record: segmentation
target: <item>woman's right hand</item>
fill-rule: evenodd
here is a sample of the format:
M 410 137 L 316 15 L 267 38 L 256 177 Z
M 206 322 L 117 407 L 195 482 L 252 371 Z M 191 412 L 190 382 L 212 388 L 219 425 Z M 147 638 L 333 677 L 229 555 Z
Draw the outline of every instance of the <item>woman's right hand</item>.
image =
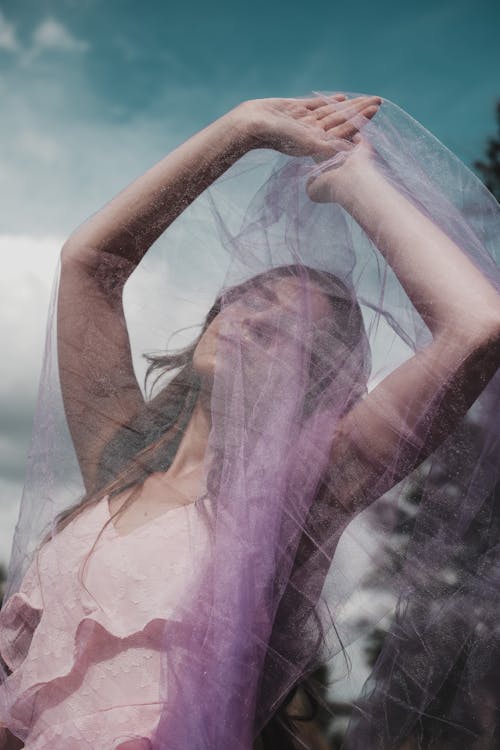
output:
M 332 96 L 318 96 L 304 99 L 282 98 L 259 99 L 246 101 L 237 107 L 233 112 L 237 112 L 243 127 L 247 129 L 252 148 L 270 148 L 291 156 L 310 156 L 319 160 L 331 158 L 340 150 L 350 147 L 348 143 L 359 131 L 360 114 L 363 123 L 375 115 L 382 100 L 377 96 L 361 96 L 348 100 L 344 94 L 336 94 Z

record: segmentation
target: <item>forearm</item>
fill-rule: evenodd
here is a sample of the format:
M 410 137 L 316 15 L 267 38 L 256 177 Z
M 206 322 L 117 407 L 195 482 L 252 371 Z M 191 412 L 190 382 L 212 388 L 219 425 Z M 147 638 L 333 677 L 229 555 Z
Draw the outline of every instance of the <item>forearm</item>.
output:
M 236 108 L 214 122 L 182 144 L 127 187 L 74 231 L 65 244 L 65 254 L 71 256 L 84 252 L 90 260 L 93 255 L 105 252 L 122 258 L 133 267 L 138 264 L 151 245 L 186 207 L 250 148 L 247 131 Z
M 123 259 L 115 288 L 121 286 L 150 247 L 176 217 L 205 189 L 251 148 L 271 148 L 290 155 L 331 157 L 335 150 L 329 137 L 340 128 L 345 138 L 346 119 L 362 112 L 368 117 L 374 116 L 374 102 L 380 103 L 379 97 L 360 97 L 344 103 L 345 96 L 339 95 L 330 101 L 320 96 L 309 99 L 273 99 L 251 100 L 242 103 L 188 140 L 147 171 L 74 231 L 65 244 L 62 257 L 72 264 L 75 257 L 81 269 L 95 277 L 95 268 L 106 273 L 105 265 L 102 261 L 103 254 L 107 253 Z M 325 117 L 325 108 L 330 111 L 331 117 Z M 338 112 L 344 106 L 345 113 Z
M 488 280 L 459 247 L 435 224 L 393 187 L 374 166 L 368 165 L 361 171 L 350 173 L 337 189 L 336 199 L 356 220 L 372 240 L 392 268 L 415 307 L 433 334 L 449 333 L 451 329 L 456 337 L 475 335 L 489 320 L 498 322 L 500 318 L 500 296 Z

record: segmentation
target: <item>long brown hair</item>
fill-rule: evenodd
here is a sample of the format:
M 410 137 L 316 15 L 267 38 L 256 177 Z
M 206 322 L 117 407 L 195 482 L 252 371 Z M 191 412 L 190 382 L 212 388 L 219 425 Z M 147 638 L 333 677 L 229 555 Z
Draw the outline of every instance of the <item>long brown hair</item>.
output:
M 174 458 L 184 431 L 191 417 L 200 392 L 201 383 L 193 364 L 193 356 L 200 339 L 223 307 L 238 299 L 249 289 L 276 279 L 301 276 L 315 283 L 330 301 L 337 321 L 337 329 L 342 331 L 347 348 L 353 352 L 358 348 L 360 352 L 360 382 L 352 388 L 352 401 L 356 400 L 365 392 L 368 349 L 361 311 L 358 302 L 344 283 L 331 273 L 302 266 L 289 265 L 275 268 L 228 289 L 215 300 L 204 321 L 200 333 L 194 342 L 182 350 L 154 355 L 145 355 L 149 363 L 146 375 L 146 387 L 154 375 L 151 390 L 163 376 L 178 371 L 156 396 L 145 402 L 142 410 L 128 423 L 120 427 L 102 451 L 94 485 L 76 505 L 60 514 L 56 520 L 55 533 L 61 530 L 73 520 L 89 505 L 132 488 L 130 495 L 107 523 L 122 513 L 138 496 L 143 482 L 151 473 L 167 471 Z M 296 747 L 291 738 L 297 722 L 307 721 L 314 717 L 319 700 L 316 692 L 305 679 L 299 686 L 308 697 L 311 710 L 304 715 L 292 716 L 285 710 L 296 693 L 299 685 L 293 687 L 261 734 L 264 750 L 291 750 Z M 317 382 L 309 396 L 314 401 L 319 393 Z M 328 383 L 320 381 L 319 390 L 324 389 Z
M 357 400 L 364 392 L 366 380 L 368 349 L 361 310 L 357 301 L 345 284 L 336 275 L 304 266 L 289 265 L 274 268 L 226 290 L 215 301 L 204 320 L 200 333 L 193 343 L 183 349 L 158 355 L 149 354 L 145 356 L 149 363 L 145 380 L 146 388 L 155 373 L 150 389 L 154 387 L 159 379 L 172 372 L 180 370 L 155 397 L 144 403 L 144 407 L 131 421 L 119 428 L 102 451 L 94 484 L 79 502 L 59 515 L 55 525 L 56 532 L 62 529 L 90 504 L 108 496 L 116 495 L 132 487 L 139 487 L 152 472 L 165 472 L 172 463 L 184 430 L 190 419 L 200 391 L 200 380 L 193 366 L 193 356 L 198 344 L 208 327 L 224 307 L 240 298 L 248 289 L 260 286 L 273 280 L 307 274 L 306 278 L 319 286 L 334 308 L 338 331 L 343 331 L 345 340 L 352 351 L 359 347 L 361 378 L 357 388 L 353 384 L 351 402 Z M 119 516 L 138 495 L 132 495 L 115 514 Z M 313 387 L 315 397 L 319 388 L 324 389 L 328 383 L 323 381 Z M 366 345 L 358 347 L 361 341 Z

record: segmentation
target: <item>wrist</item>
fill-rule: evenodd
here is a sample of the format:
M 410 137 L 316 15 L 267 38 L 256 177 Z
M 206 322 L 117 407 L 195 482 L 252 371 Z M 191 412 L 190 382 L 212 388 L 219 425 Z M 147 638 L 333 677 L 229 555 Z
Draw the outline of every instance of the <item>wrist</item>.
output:
M 238 159 L 249 151 L 258 147 L 259 139 L 259 125 L 258 120 L 253 113 L 249 102 L 243 102 L 235 107 L 219 118 L 217 122 L 221 125 L 228 136 L 231 150 Z
M 235 129 L 239 142 L 246 151 L 264 148 L 274 148 L 273 142 L 270 132 L 269 115 L 264 109 L 262 102 L 266 100 L 255 99 L 243 101 L 227 114 L 231 120 Z
M 384 181 L 383 177 L 372 163 L 367 161 L 361 164 L 350 165 L 338 170 L 339 174 L 335 178 L 332 185 L 332 194 L 333 200 L 347 209 L 357 202 L 363 200 L 363 196 L 366 192 L 380 189 L 381 185 Z

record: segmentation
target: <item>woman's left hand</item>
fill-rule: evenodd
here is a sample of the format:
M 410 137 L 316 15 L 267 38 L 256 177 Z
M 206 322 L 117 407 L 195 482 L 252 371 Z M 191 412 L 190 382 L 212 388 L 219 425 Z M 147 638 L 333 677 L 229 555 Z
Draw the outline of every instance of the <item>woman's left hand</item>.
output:
M 374 150 L 368 141 L 358 133 L 352 138 L 352 146 L 339 163 L 329 166 L 319 173 L 309 178 L 306 188 L 309 198 L 315 202 L 342 202 L 342 195 L 351 189 L 356 187 L 356 183 L 365 178 L 373 168 L 374 162 Z
M 271 148 L 291 156 L 310 156 L 319 160 L 328 159 L 347 146 L 349 142 L 359 131 L 360 114 L 363 122 L 373 117 L 377 112 L 382 100 L 377 96 L 361 96 L 349 100 L 342 93 L 328 97 L 319 95 L 313 98 L 295 99 L 270 98 L 246 101 L 237 108 L 249 133 L 254 148 Z

